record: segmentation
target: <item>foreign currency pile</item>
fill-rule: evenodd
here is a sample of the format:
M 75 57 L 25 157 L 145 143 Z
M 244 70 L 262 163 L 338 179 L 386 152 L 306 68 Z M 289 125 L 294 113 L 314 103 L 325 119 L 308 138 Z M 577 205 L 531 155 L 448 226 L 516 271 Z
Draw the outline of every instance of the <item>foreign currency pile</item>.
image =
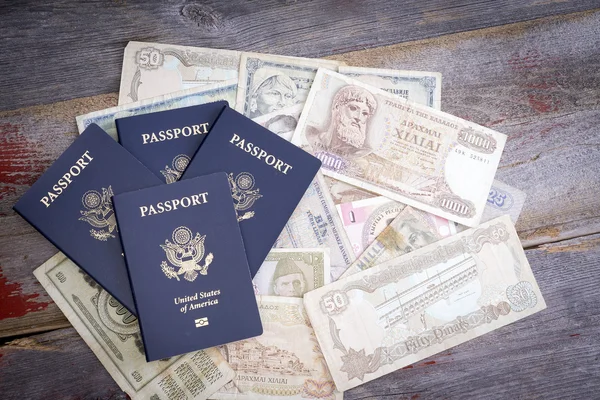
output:
M 322 169 L 308 189 L 253 281 L 265 333 L 258 337 L 151 363 L 145 361 L 138 323 L 131 314 L 65 256 L 59 253 L 34 271 L 37 278 L 121 388 L 132 398 L 171 399 L 268 399 L 343 398 L 343 392 L 544 309 L 545 304 L 514 227 L 525 200 L 525 193 L 494 178 L 507 136 L 441 111 L 441 74 L 432 72 L 358 68 L 336 61 L 130 41 L 125 49 L 118 106 L 76 117 L 79 133 L 94 122 L 116 139 L 116 118 L 224 100 L 234 109 L 321 159 Z

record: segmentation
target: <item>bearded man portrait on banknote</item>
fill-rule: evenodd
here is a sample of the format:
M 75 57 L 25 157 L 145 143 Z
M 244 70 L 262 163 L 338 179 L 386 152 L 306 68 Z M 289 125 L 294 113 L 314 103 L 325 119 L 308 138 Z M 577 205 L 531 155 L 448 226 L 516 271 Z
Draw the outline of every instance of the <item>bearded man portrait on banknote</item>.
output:
M 367 139 L 367 124 L 370 118 L 374 114 L 377 107 L 377 103 L 373 95 L 361 87 L 349 85 L 339 89 L 332 100 L 331 109 L 331 116 L 328 128 L 322 132 L 314 126 L 307 126 L 306 138 L 315 151 L 320 150 L 351 157 L 361 157 L 371 153 L 372 149 Z
M 297 86 L 291 78 L 279 71 L 267 68 L 258 68 L 254 74 L 252 81 L 251 95 L 249 101 L 250 118 L 254 118 L 294 105 L 297 94 Z

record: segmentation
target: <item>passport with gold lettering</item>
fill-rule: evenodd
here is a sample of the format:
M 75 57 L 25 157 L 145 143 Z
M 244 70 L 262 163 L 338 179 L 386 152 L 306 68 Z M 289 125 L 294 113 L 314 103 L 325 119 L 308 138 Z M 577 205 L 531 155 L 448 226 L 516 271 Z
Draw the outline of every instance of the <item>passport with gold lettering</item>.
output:
M 262 334 L 262 327 L 240 232 L 226 174 L 217 173 L 205 176 L 115 196 L 114 202 L 139 321 L 147 360 L 152 361 L 248 338 Z
M 132 313 L 136 314 L 119 235 L 119 230 L 113 209 L 112 195 L 161 184 L 160 180 L 97 125 L 93 124 L 87 128 L 32 186 L 20 199 L 13 208 L 61 251 L 86 272 Z
M 121 118 L 115 120 L 120 143 L 148 168 L 166 183 L 172 183 L 178 180 L 196 151 L 208 134 L 214 123 L 228 104 L 225 100 L 211 103 Z
M 181 179 L 186 179 L 216 172 L 226 172 L 246 250 L 250 270 L 253 278 L 321 166 L 319 160 L 308 153 L 259 125 L 230 108 L 226 108 L 214 125 L 210 133 L 193 158 Z

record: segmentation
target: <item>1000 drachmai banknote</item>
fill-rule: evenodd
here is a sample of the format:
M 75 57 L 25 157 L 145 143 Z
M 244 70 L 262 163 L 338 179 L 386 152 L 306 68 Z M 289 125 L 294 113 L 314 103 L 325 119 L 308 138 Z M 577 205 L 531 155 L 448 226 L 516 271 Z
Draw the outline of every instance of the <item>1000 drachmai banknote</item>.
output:
M 356 258 L 354 254 L 330 195 L 327 190 L 321 173 L 318 173 L 300 201 L 274 245 L 275 248 L 328 248 L 330 252 L 331 270 L 332 281 L 336 280 Z
M 353 274 L 367 269 L 435 242 L 443 238 L 456 234 L 457 230 L 452 222 L 428 213 L 406 206 L 382 231 L 365 249 L 352 265 L 348 268 L 340 278 L 344 278 Z
M 324 174 L 467 226 L 478 225 L 506 140 L 505 135 L 428 107 L 413 103 L 356 80 L 326 69 L 319 68 L 292 141 L 321 160 Z
M 262 335 L 254 338 L 224 345 L 219 348 L 229 364 L 236 372 L 235 379 L 210 397 L 216 399 L 342 399 L 342 394 L 336 389 L 303 306 L 302 299 L 298 298 L 267 296 L 258 295 L 257 300 L 264 331 Z
M 256 294 L 266 295 L 296 297 L 302 297 L 304 293 L 315 289 L 331 282 L 329 248 L 319 248 L 309 249 L 299 248 L 297 249 L 272 249 L 267 256 L 253 279 L 253 283 Z
M 183 46 L 155 43 L 130 41 L 125 48 L 118 105 L 121 105 L 199 86 L 233 79 L 237 80 L 241 52 L 237 51 Z
M 145 358 L 140 331 L 136 318 L 62 253 L 58 253 L 34 271 L 35 276 L 122 390 L 134 399 L 161 399 L 165 398 L 190 399 L 205 399 L 234 378 L 234 372 L 227 364 L 217 349 L 213 348 L 163 360 L 148 363 Z
M 546 306 L 528 263 L 514 227 L 508 216 L 504 216 L 445 239 L 308 293 L 304 297 L 304 304 L 338 390 L 347 390 L 540 311 Z
M 237 80 L 231 80 L 223 82 L 217 83 L 160 96 L 136 102 L 118 106 L 82 115 L 76 117 L 79 133 L 83 132 L 90 124 L 94 123 L 103 129 L 117 141 L 117 131 L 114 119 L 185 107 L 209 103 L 221 100 L 226 100 L 231 105 L 235 105 L 235 98 L 237 90 Z
M 318 68 L 327 68 L 335 70 L 344 63 L 338 61 L 293 57 L 255 53 L 243 53 L 240 60 L 239 87 L 235 109 L 249 118 L 254 118 L 280 110 L 298 104 L 304 104 Z
M 402 98 L 437 109 L 441 109 L 441 74 L 436 72 L 415 71 L 371 68 L 367 68 L 350 66 L 339 66 L 339 73 L 348 76 Z

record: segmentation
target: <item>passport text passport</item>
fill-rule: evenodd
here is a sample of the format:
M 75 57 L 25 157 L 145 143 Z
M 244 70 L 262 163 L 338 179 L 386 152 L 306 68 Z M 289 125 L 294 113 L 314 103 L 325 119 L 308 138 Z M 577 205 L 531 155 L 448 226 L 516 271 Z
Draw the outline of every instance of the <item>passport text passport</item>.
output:
M 262 327 L 240 232 L 226 174 L 217 173 L 210 175 L 115 196 L 114 202 L 142 335 L 147 360 L 152 361 L 261 335 Z
M 252 276 L 256 274 L 262 263 L 318 171 L 321 163 L 318 159 L 228 107 L 222 113 L 207 138 L 194 156 L 181 179 L 185 179 L 217 172 L 226 172 L 242 235 Z
M 119 232 L 111 198 L 115 194 L 162 184 L 160 180 L 97 125 L 91 124 L 23 196 L 13 208 L 39 231 L 61 251 L 102 286 L 116 299 L 134 314 L 136 314 L 119 236 Z

